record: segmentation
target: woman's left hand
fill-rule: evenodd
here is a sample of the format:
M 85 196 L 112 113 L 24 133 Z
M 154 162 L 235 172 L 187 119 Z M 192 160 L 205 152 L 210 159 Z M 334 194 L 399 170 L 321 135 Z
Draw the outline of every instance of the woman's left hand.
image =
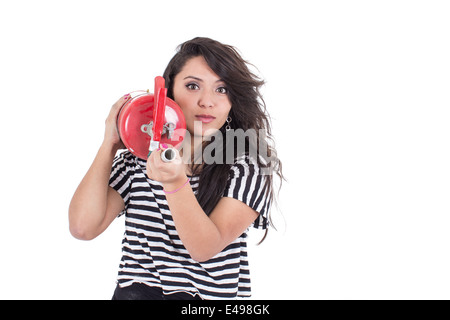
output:
M 161 159 L 161 155 L 163 151 L 173 146 L 165 144 L 160 144 L 160 149 L 152 152 L 150 156 L 147 160 L 146 171 L 147 169 L 147 176 L 151 179 L 162 183 L 164 186 L 175 185 L 181 181 L 186 181 L 187 177 L 185 171 L 185 167 L 183 163 L 179 153 L 177 149 L 173 149 L 176 155 L 175 159 L 169 162 L 165 162 Z

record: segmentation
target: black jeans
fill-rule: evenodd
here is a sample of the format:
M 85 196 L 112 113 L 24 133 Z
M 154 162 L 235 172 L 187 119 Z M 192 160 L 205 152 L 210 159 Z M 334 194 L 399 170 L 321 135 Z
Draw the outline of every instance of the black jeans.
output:
M 132 285 L 122 288 L 117 285 L 113 295 L 112 300 L 202 300 L 198 295 L 192 296 L 191 294 L 182 292 L 164 295 L 161 288 L 151 287 L 141 283 L 133 283 Z

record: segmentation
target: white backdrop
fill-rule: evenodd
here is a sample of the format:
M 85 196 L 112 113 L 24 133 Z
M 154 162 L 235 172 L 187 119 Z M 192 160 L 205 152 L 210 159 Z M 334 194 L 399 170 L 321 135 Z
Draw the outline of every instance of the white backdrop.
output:
M 206 36 L 237 47 L 245 58 L 257 66 L 261 75 L 267 82 L 264 92 L 269 111 L 273 118 L 274 135 L 287 179 L 280 193 L 278 210 L 273 213 L 278 227 L 261 246 L 255 246 L 261 234 L 252 231 L 249 245 L 254 299 L 450 299 L 449 217 L 450 165 L 450 94 L 450 8 L 446 1 L 201 1 L 57 1 L 3 1 L 0 5 L 0 87 L 2 106 L 0 132 L 2 148 L 0 160 L 2 188 L 0 195 L 0 299 L 110 299 L 114 290 L 123 230 L 123 219 L 116 220 L 106 232 L 93 241 L 84 242 L 73 239 L 68 230 L 67 208 L 74 191 L 93 159 L 102 140 L 105 120 L 111 106 L 121 95 L 134 90 L 152 88 L 154 77 L 161 74 L 180 43 L 197 36 Z

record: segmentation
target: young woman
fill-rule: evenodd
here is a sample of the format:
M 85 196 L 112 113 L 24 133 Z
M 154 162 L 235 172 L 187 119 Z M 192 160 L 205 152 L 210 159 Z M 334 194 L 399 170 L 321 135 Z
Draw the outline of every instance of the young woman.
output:
M 270 156 L 270 164 L 267 157 L 251 156 L 249 144 L 239 153 L 231 140 L 227 138 L 215 155 L 225 157 L 231 146 L 233 153 L 232 162 L 180 161 L 187 156 L 177 153 L 176 161 L 166 163 L 161 160 L 161 152 L 169 146 L 163 145 L 145 161 L 126 151 L 115 157 L 117 151 L 124 147 L 117 132 L 116 121 L 119 111 L 130 95 L 125 95 L 114 104 L 106 121 L 104 140 L 92 165 L 76 190 L 69 208 L 70 231 L 75 238 L 86 240 L 93 239 L 103 232 L 117 216 L 125 214 L 125 232 L 117 286 L 112 299 L 218 299 L 250 296 L 250 280 L 246 246 L 247 231 L 250 226 L 267 229 L 269 225 L 269 213 L 273 197 L 272 175 L 262 169 L 272 168 L 281 177 L 281 168 L 274 149 L 267 144 L 259 144 L 258 151 Z M 190 136 L 191 148 L 183 147 L 181 153 L 191 150 L 187 158 L 193 160 L 195 148 L 205 149 L 212 140 L 211 134 L 220 134 L 224 137 L 232 130 L 251 131 L 257 134 L 258 139 L 270 139 L 270 127 L 259 88 L 264 83 L 253 74 L 235 49 L 208 38 L 196 38 L 182 44 L 164 72 L 169 97 L 176 101 L 183 111 Z M 259 134 L 263 128 L 266 135 Z

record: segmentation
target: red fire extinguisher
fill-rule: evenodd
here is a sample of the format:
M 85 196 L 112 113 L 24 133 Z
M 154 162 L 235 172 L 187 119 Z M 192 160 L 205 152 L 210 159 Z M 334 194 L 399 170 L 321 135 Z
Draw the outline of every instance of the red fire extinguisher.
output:
M 122 141 L 129 151 L 138 157 L 146 160 L 152 151 L 158 149 L 160 143 L 172 144 L 176 149 L 180 147 L 183 141 L 186 130 L 186 122 L 181 108 L 171 99 L 167 97 L 167 90 L 165 87 L 165 79 L 159 76 L 155 78 L 155 85 L 154 94 L 149 93 L 148 90 L 139 92 L 133 96 L 124 104 L 118 116 L 117 124 L 120 137 Z M 170 157 L 171 152 L 168 152 L 166 159 Z

